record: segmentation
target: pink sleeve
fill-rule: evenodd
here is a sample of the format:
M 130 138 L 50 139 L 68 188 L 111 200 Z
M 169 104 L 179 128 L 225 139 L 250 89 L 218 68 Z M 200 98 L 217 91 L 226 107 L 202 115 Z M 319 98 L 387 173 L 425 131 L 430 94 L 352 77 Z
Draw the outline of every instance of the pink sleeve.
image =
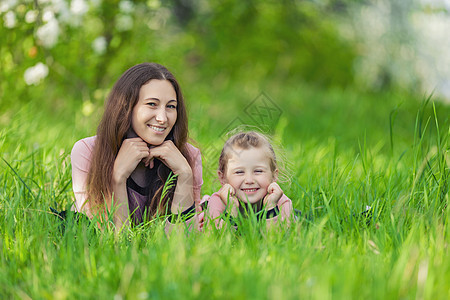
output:
M 91 157 L 94 144 L 95 140 L 95 137 L 89 137 L 76 142 L 71 152 L 72 176 L 72 184 L 75 197 L 75 202 L 73 206 L 72 205 L 72 210 L 85 213 L 89 216 L 91 216 L 88 208 L 85 204 L 86 200 L 86 184 L 87 176 L 91 162 Z
M 293 207 L 292 202 L 284 193 L 281 198 L 279 200 L 277 205 L 280 212 L 280 214 L 274 218 L 268 219 L 267 220 L 268 223 L 277 223 L 279 218 L 283 223 L 284 221 L 288 224 L 289 224 L 293 217 Z
M 207 209 L 207 222 L 212 221 L 214 221 L 216 228 L 220 228 L 221 226 L 222 221 L 220 217 L 225 210 L 226 208 L 224 204 L 220 198 L 219 194 L 217 192 L 213 194 L 212 194 L 210 198 L 209 199 Z

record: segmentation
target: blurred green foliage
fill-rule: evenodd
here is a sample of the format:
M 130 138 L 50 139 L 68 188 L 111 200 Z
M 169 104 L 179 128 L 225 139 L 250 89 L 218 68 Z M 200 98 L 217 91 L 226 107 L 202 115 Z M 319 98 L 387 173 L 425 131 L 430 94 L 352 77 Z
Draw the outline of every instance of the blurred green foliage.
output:
M 333 85 L 346 86 L 352 82 L 352 64 L 355 55 L 353 45 L 341 39 L 337 31 L 336 22 L 337 16 L 331 11 L 311 1 L 244 1 L 228 0 L 212 3 L 207 12 L 196 15 L 189 27 L 195 38 L 196 46 L 188 57 L 191 61 L 198 62 L 197 66 L 208 69 L 208 73 L 212 75 L 219 73 L 226 77 L 231 76 L 251 80 L 275 79 L 280 81 L 291 80 L 303 80 L 328 86 Z
M 13 102 L 34 99 L 49 100 L 52 104 L 70 99 L 89 100 L 100 103 L 104 100 L 105 92 L 125 69 L 139 62 L 148 61 L 160 62 L 184 77 L 189 85 L 197 80 L 217 80 L 227 84 L 230 80 L 247 82 L 264 81 L 304 81 L 325 86 L 347 86 L 352 83 L 352 65 L 355 54 L 354 45 L 340 38 L 336 24 L 336 1 L 332 1 L 326 6 L 313 1 L 241 1 L 233 0 L 205 2 L 172 0 L 168 2 L 150 1 L 85 1 L 88 8 L 84 14 L 74 14 L 73 1 L 34 1 L 28 0 L 11 6 L 1 14 L 5 22 L 0 22 L 0 84 L 2 107 L 9 107 Z M 44 82 L 35 86 L 27 86 L 23 79 L 25 70 L 41 61 L 49 67 L 49 73 Z M 57 22 L 57 41 L 49 46 L 39 36 L 38 30 L 49 23 L 49 13 Z M 16 19 L 14 26 L 7 26 L 6 15 L 12 11 Z M 105 48 L 96 51 L 94 44 L 100 36 Z M 26 16 L 31 10 L 38 15 L 31 23 Z

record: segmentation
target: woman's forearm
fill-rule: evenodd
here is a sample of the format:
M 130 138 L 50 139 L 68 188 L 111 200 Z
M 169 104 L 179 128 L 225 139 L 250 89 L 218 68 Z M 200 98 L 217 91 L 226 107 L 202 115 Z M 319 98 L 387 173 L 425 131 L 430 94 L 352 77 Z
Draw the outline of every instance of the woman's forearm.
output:
M 179 214 L 186 210 L 194 204 L 193 181 L 192 172 L 187 172 L 187 174 L 185 173 L 179 175 L 177 181 L 177 185 L 175 189 L 173 202 L 170 209 L 172 214 Z M 188 226 L 190 232 L 193 227 L 197 226 L 196 221 L 197 223 L 196 216 L 194 216 L 187 220 L 186 219 L 186 224 L 181 223 L 173 224 L 168 221 L 166 221 L 165 231 L 168 238 L 173 230 L 178 231 L 183 230 Z
M 170 209 L 172 214 L 178 214 L 184 211 L 190 207 L 194 204 L 193 181 L 192 171 L 188 171 L 178 175 L 177 184 L 174 194 L 174 198 Z
M 124 225 L 128 226 L 129 222 L 129 217 L 128 196 L 127 191 L 126 182 L 115 182 L 113 185 L 112 206 L 108 209 L 113 212 L 113 221 L 116 227 L 116 231 L 120 231 Z

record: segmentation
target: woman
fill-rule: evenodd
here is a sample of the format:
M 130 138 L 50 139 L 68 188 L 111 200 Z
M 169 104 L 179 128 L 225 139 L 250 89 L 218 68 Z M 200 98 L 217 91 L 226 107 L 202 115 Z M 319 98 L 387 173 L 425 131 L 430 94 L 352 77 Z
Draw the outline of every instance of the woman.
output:
M 85 213 L 91 218 L 97 214 L 102 220 L 108 211 L 113 213 L 113 221 L 118 230 L 127 224 L 130 216 L 134 223 L 140 223 L 145 219 L 150 219 L 159 214 L 171 213 L 173 218 L 179 215 L 187 215 L 195 211 L 195 205 L 199 203 L 202 180 L 201 157 L 198 149 L 187 143 L 188 133 L 188 123 L 185 103 L 178 83 L 175 78 L 164 66 L 154 63 L 144 63 L 132 67 L 125 72 L 114 85 L 107 100 L 104 114 L 98 127 L 96 136 L 83 139 L 75 144 L 71 152 L 73 189 L 76 197 L 74 210 Z M 171 172 L 177 176 L 174 186 L 163 196 L 163 187 Z M 166 226 L 166 231 L 170 232 L 172 226 L 169 221 Z M 191 223 L 193 217 L 186 222 Z

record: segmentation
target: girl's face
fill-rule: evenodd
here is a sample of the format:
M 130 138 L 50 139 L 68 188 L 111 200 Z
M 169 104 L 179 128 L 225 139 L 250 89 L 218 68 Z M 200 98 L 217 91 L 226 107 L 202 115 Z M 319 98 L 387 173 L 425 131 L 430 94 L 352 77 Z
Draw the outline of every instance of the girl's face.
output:
M 170 82 L 166 80 L 161 80 L 153 79 L 141 87 L 137 104 L 134 107 L 132 113 L 132 127 L 135 133 L 147 143 L 153 145 L 159 145 L 163 143 L 165 139 L 172 129 L 177 119 L 177 99 L 175 90 Z
M 270 159 L 268 154 L 263 148 L 252 148 L 254 147 L 247 149 L 234 148 L 230 150 L 231 154 L 228 160 L 226 170 L 226 174 L 219 173 L 222 185 L 226 183 L 230 184 L 235 190 L 237 197 L 244 202 L 253 204 L 263 199 L 267 192 L 267 188 L 272 182 L 277 180 L 278 169 L 272 172 L 270 166 Z

